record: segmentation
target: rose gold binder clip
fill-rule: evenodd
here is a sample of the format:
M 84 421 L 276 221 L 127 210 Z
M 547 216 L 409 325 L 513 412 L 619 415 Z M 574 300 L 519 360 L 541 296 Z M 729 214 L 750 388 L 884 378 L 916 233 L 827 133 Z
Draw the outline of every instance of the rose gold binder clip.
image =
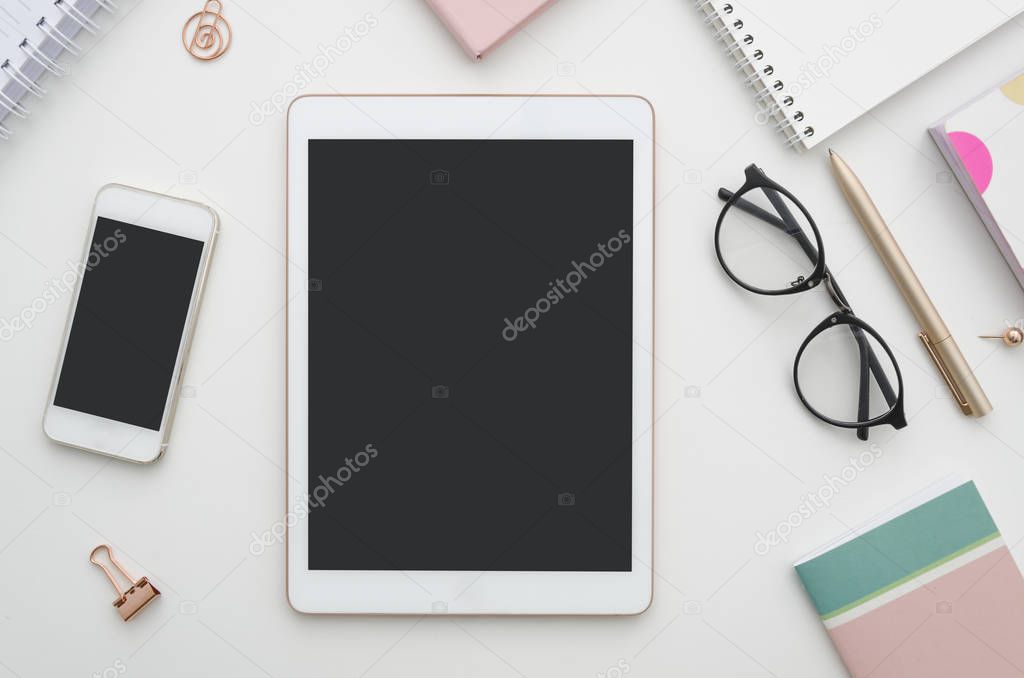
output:
M 101 568 L 119 595 L 113 603 L 125 622 L 130 620 L 140 611 L 153 600 L 161 594 L 145 576 L 135 581 L 114 557 L 109 545 L 101 544 L 92 550 L 89 561 Z M 100 550 L 106 550 L 108 559 L 121 573 L 130 585 L 126 590 L 122 590 L 120 585 L 110 569 L 95 558 Z

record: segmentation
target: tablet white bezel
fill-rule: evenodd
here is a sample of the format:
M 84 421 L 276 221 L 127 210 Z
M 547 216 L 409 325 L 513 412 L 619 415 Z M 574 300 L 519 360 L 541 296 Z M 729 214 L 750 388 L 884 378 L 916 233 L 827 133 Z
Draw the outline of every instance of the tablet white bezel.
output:
M 649 607 L 652 593 L 653 413 L 653 230 L 654 132 L 653 109 L 644 98 L 627 96 L 421 96 L 328 95 L 299 97 L 288 112 L 287 299 L 287 442 L 286 461 L 287 591 L 289 603 L 299 612 L 367 614 L 636 614 Z M 308 570 L 307 472 L 308 404 L 308 143 L 309 139 L 438 139 L 630 139 L 634 141 L 633 457 L 632 510 L 633 555 L 631 572 L 329 571 Z

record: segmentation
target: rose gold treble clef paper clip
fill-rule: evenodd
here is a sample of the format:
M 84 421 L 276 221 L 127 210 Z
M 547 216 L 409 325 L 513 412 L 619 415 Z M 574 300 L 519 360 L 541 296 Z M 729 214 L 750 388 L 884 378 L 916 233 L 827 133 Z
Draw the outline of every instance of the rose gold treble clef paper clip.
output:
M 217 59 L 227 51 L 231 41 L 231 30 L 227 20 L 223 16 L 223 4 L 218 0 L 206 0 L 202 10 L 189 17 L 182 29 L 182 43 L 186 50 L 196 59 L 207 61 Z M 187 37 L 191 29 L 191 38 Z
M 114 557 L 109 545 L 101 544 L 92 550 L 89 561 L 101 568 L 119 595 L 112 604 L 120 614 L 124 621 L 128 621 L 159 595 L 161 594 L 145 576 L 135 580 Z M 96 554 L 102 550 L 106 550 L 108 559 L 130 584 L 124 591 L 110 569 L 96 559 Z

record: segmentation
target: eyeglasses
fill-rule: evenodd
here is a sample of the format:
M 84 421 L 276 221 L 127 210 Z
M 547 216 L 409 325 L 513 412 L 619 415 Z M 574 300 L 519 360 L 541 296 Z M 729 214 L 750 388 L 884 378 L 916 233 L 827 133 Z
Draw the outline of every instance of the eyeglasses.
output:
M 859 440 L 868 440 L 868 428 L 887 424 L 899 429 L 906 426 L 902 376 L 892 350 L 873 328 L 856 316 L 825 261 L 822 237 L 813 219 L 800 201 L 753 164 L 745 168 L 745 182 L 735 193 L 722 188 L 717 195 L 726 202 L 715 225 L 715 250 L 722 268 L 735 283 L 754 293 L 773 296 L 794 294 L 810 290 L 823 283 L 839 311 L 828 316 L 810 332 L 797 351 L 793 371 L 797 396 L 812 414 L 833 426 L 856 429 Z

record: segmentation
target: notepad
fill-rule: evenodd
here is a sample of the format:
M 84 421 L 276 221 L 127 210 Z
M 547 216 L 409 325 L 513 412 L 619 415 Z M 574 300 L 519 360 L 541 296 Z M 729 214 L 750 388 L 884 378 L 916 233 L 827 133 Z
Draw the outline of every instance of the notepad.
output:
M 783 132 L 786 143 L 807 150 L 1023 11 L 1024 0 L 990 0 L 983 2 L 968 0 L 852 0 L 824 3 L 782 2 L 770 0 L 697 0 L 697 5 L 755 91 L 760 121 Z
M 47 78 L 66 76 L 70 71 L 62 59 L 65 55 L 75 56 L 82 51 L 76 39 L 80 32 L 97 33 L 101 27 L 91 18 L 102 8 L 113 12 L 117 6 L 110 0 L 0 0 L 0 141 L 9 138 L 14 128 L 9 119 L 28 117 L 31 109 L 30 99 L 43 97 L 47 92 L 44 82 Z
M 851 675 L 878 678 L 924 678 L 978 676 L 1019 676 L 1024 659 L 1024 579 L 973 482 L 953 477 L 926 489 L 868 523 L 800 560 L 794 567 Z
M 984 94 L 930 128 L 930 133 L 1020 285 L 1024 288 L 1024 269 L 1020 255 L 1024 250 L 1024 209 L 1020 201 L 1020 189 L 1024 181 L 1024 107 L 1024 73 Z
M 426 0 L 456 38 L 469 56 L 478 61 L 556 0 Z

